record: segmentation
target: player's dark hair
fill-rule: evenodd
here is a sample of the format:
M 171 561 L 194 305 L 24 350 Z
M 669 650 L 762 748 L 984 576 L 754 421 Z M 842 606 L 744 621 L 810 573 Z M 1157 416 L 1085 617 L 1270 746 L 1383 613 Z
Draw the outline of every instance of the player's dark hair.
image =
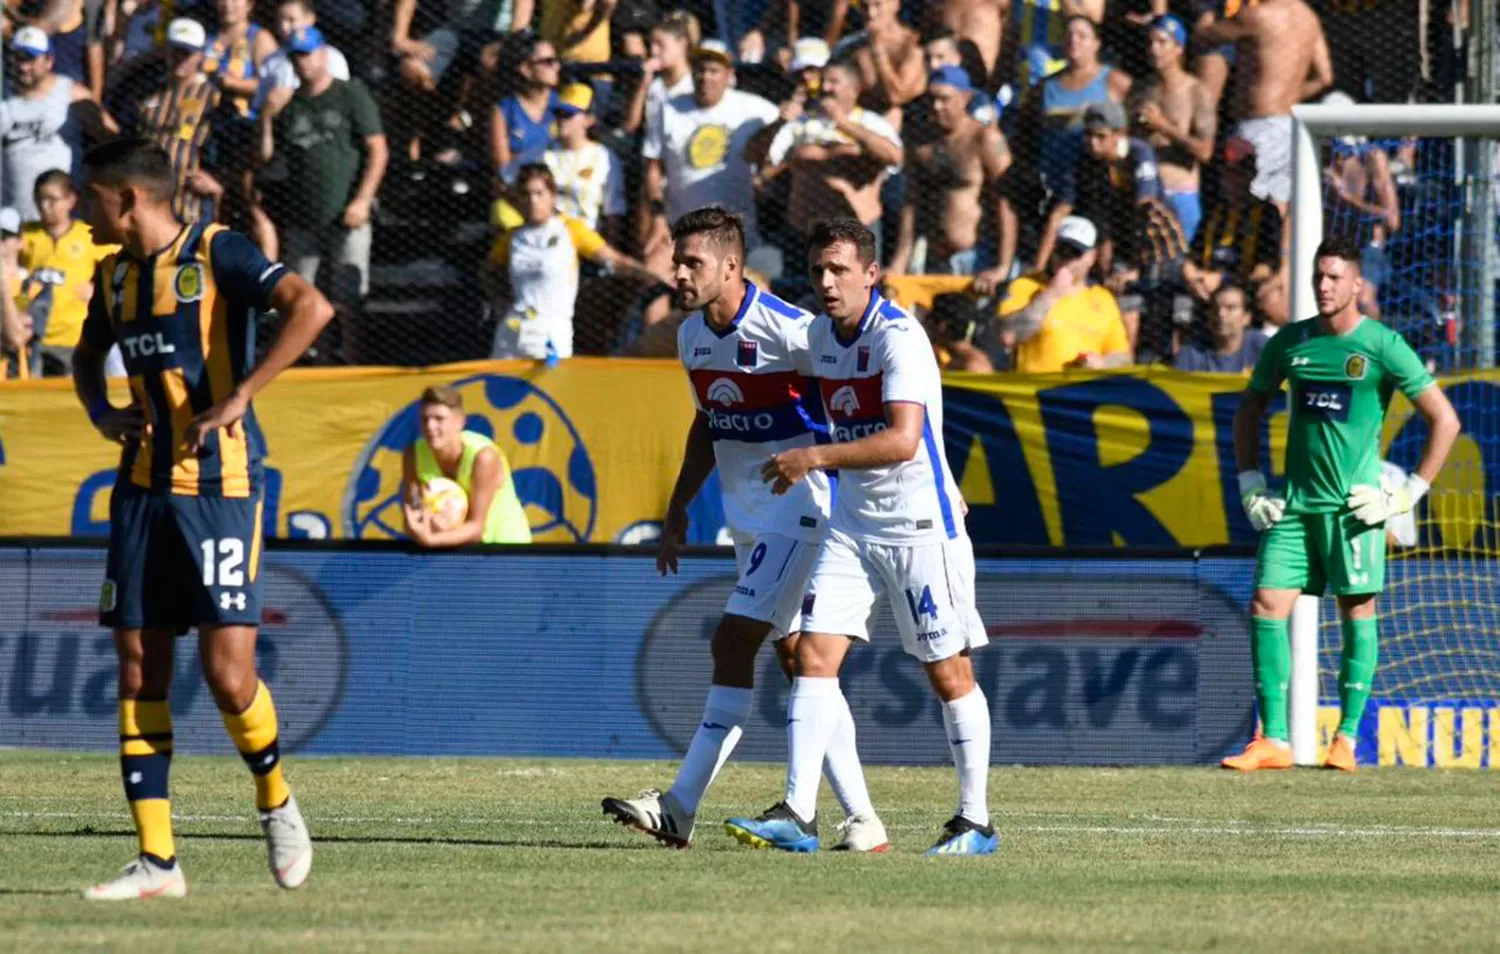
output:
M 53 185 L 60 185 L 73 195 L 77 195 L 77 189 L 73 179 L 67 172 L 59 169 L 53 169 L 38 175 L 33 188 L 33 199 L 39 196 L 42 188 Z
M 445 386 L 428 386 L 421 394 L 420 402 L 421 406 L 440 405 L 458 412 L 463 412 L 463 401 L 461 392 L 455 387 L 443 385 Z
M 821 250 L 842 242 L 851 244 L 855 247 L 860 265 L 867 266 L 876 260 L 876 241 L 873 232 L 851 216 L 819 220 L 815 223 L 808 240 L 809 252 Z
M 1096 39 L 1101 39 L 1101 26 L 1088 16 L 1081 14 L 1075 14 L 1064 19 L 1064 33 L 1076 22 L 1085 22 Z
M 518 190 L 522 189 L 533 179 L 541 179 L 554 194 L 559 191 L 553 174 L 550 168 L 544 164 L 539 162 L 523 164 L 518 171 L 515 185 Z
M 921 37 L 921 43 L 925 46 L 939 41 L 950 40 L 957 45 L 959 38 L 957 33 L 949 27 L 941 25 L 937 25 L 924 32 Z
M 1211 298 L 1216 301 L 1222 295 L 1228 292 L 1234 292 L 1239 294 L 1243 305 L 1248 309 L 1251 305 L 1251 299 L 1247 289 L 1240 285 L 1229 281 L 1223 283 L 1212 293 Z
M 1352 264 L 1357 271 L 1362 271 L 1362 261 L 1361 252 L 1357 244 L 1342 236 L 1331 236 L 1324 239 L 1317 249 L 1315 255 L 1315 261 L 1325 258 L 1336 258 Z
M 673 243 L 680 243 L 692 235 L 704 235 L 708 241 L 726 252 L 733 254 L 743 263 L 745 255 L 745 232 L 741 217 L 719 205 L 709 205 L 691 211 L 679 218 L 672 228 Z
M 86 176 L 90 181 L 112 186 L 119 186 L 127 183 L 141 187 L 153 198 L 159 201 L 170 201 L 175 189 L 175 179 L 169 158 L 163 149 L 150 140 L 143 138 L 122 138 L 103 143 L 89 150 L 83 159 Z
M 842 71 L 851 79 L 858 88 L 864 88 L 863 76 L 857 64 L 852 57 L 841 57 L 830 61 L 825 65 L 824 70 L 835 69 Z
M 277 7 L 290 4 L 298 6 L 305 12 L 310 15 L 315 16 L 317 12 L 314 5 L 314 0 L 278 0 Z

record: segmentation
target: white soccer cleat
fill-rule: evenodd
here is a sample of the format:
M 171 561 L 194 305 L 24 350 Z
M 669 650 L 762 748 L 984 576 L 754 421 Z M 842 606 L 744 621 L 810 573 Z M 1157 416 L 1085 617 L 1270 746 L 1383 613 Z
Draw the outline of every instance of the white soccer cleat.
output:
M 888 836 L 881 820 L 873 814 L 855 814 L 847 817 L 837 828 L 841 837 L 839 841 L 831 850 L 837 851 L 868 852 L 884 853 L 890 850 Z
M 313 858 L 312 840 L 293 796 L 282 807 L 260 813 L 260 822 L 267 840 L 270 869 L 278 885 L 285 889 L 295 889 L 305 882 L 310 872 Z
M 134 900 L 159 897 L 180 898 L 187 896 L 187 886 L 180 862 L 169 869 L 163 868 L 141 856 L 133 860 L 122 869 L 120 875 L 111 881 L 95 885 L 85 889 L 82 896 L 85 900 L 108 901 Z
M 686 848 L 690 844 L 695 824 L 695 815 L 685 811 L 670 792 L 665 793 L 649 788 L 631 799 L 607 797 L 601 802 L 604 813 L 620 824 L 644 833 L 671 847 Z

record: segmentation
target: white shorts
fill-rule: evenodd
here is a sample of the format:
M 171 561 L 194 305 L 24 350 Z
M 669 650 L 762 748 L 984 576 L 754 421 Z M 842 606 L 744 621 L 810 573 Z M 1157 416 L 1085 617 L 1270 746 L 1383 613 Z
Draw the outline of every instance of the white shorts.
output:
M 966 537 L 928 544 L 905 546 L 858 542 L 835 530 L 822 548 L 809 581 L 802 629 L 809 633 L 844 635 L 868 641 L 868 620 L 880 595 L 887 595 L 906 652 L 927 664 L 988 644 L 984 626 L 975 606 L 974 587 L 975 568 L 971 541 Z
M 818 542 L 801 540 L 777 534 L 765 534 L 753 537 L 735 534 L 734 545 L 739 577 L 725 608 L 725 614 L 745 617 L 770 623 L 774 629 L 773 638 L 778 640 L 801 629 L 801 608 L 809 576 L 821 546 Z
M 1293 123 L 1291 115 L 1281 116 L 1259 117 L 1240 120 L 1233 134 L 1250 142 L 1255 148 L 1255 175 L 1250 188 L 1253 195 L 1260 199 L 1284 204 L 1290 201 L 1292 187 Z

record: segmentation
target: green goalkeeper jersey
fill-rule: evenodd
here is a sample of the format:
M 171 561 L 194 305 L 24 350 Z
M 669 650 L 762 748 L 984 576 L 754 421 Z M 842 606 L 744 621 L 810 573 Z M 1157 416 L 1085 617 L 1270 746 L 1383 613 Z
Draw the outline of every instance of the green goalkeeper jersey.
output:
M 1389 400 L 1397 387 L 1410 399 L 1435 383 L 1419 357 L 1398 333 L 1367 317 L 1343 336 L 1323 333 L 1317 318 L 1292 323 L 1271 338 L 1255 366 L 1249 388 L 1271 394 L 1285 381 L 1289 388 L 1290 423 L 1285 465 L 1287 514 L 1331 513 L 1345 509 L 1349 489 L 1356 484 L 1378 485 L 1381 475 L 1380 435 Z

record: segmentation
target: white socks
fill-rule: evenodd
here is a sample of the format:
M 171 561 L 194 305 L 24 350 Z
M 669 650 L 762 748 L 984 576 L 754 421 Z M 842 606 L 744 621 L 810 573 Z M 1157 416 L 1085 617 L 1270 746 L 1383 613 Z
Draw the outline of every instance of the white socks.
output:
M 785 801 L 800 818 L 810 822 L 816 814 L 817 793 L 823 765 L 831 741 L 842 720 L 849 718 L 849 711 L 837 678 L 796 677 L 793 681 L 787 712 L 788 770 Z
M 840 706 L 839 720 L 827 748 L 824 770 L 833 791 L 847 815 L 875 815 L 856 747 L 856 727 L 846 699 L 840 691 L 838 698 Z
M 711 685 L 706 700 L 703 718 L 695 733 L 670 791 L 685 811 L 695 814 L 703 795 L 732 752 L 743 732 L 743 725 L 752 709 L 753 689 Z
M 987 825 L 989 821 L 987 802 L 987 777 L 991 746 L 991 721 L 986 699 L 981 689 L 977 685 L 970 693 L 954 701 L 942 703 L 942 714 L 959 783 L 959 797 L 958 814 L 978 825 Z

